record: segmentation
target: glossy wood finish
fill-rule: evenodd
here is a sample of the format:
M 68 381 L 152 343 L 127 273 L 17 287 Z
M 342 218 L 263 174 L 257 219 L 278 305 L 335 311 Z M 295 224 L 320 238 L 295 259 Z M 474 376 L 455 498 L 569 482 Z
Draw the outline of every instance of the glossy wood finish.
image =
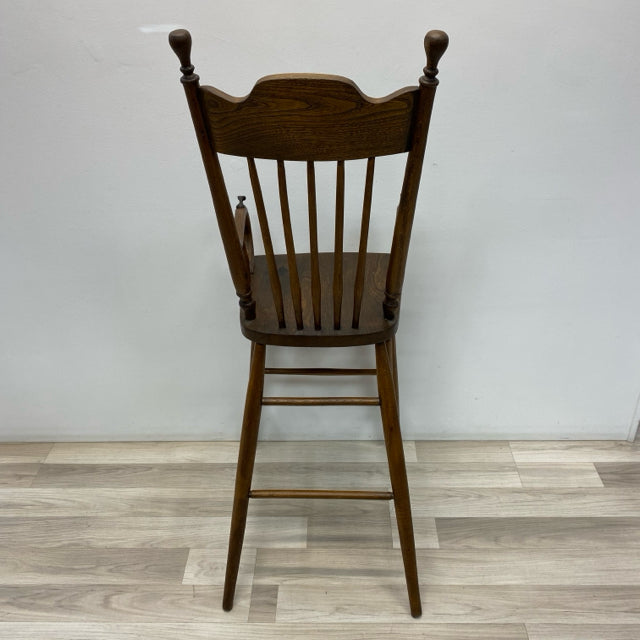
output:
M 295 318 L 295 325 L 296 329 L 303 329 L 302 312 L 302 304 L 300 284 L 296 258 L 296 253 L 292 229 L 286 179 L 286 174 L 284 162 L 280 160 L 277 162 L 278 178 L 278 185 L 286 249 L 288 272 L 288 278 L 290 286 L 290 299 L 293 306 Z
M 321 307 L 321 331 L 316 330 L 315 325 L 311 287 L 301 288 L 303 329 L 297 328 L 296 311 L 289 287 L 283 289 L 285 327 L 279 328 L 279 322 L 271 296 L 267 263 L 264 256 L 256 256 L 253 277 L 255 300 L 259 311 L 254 320 L 246 321 L 241 318 L 241 328 L 243 335 L 253 341 L 282 346 L 335 347 L 373 344 L 390 340 L 397 328 L 397 322 L 385 319 L 381 311 L 385 293 L 385 281 L 389 256 L 381 253 L 368 253 L 367 258 L 367 276 L 365 280 L 360 320 L 358 328 L 352 328 L 353 296 L 344 296 L 341 305 L 340 327 L 336 329 L 333 302 L 334 272 L 334 253 L 319 253 L 318 258 L 322 299 L 328 303 Z M 358 253 L 347 252 L 342 255 L 342 279 L 344 290 L 354 291 L 358 260 Z M 296 255 L 296 269 L 300 282 L 307 283 L 312 279 L 311 254 L 305 253 Z M 278 272 L 284 283 L 289 280 L 289 263 L 286 255 L 276 255 L 275 260 Z
M 252 490 L 249 497 L 256 498 L 292 498 L 296 499 L 315 498 L 346 500 L 391 500 L 394 496 L 392 492 L 369 491 L 350 491 L 328 490 L 298 490 L 294 489 L 288 490 Z
M 252 230 L 249 215 L 244 203 L 246 196 L 238 196 L 238 203 L 236 207 L 234 216 L 238 238 L 247 270 L 252 273 L 254 269 L 254 252 Z
M 240 319 L 242 332 L 252 342 L 250 373 L 238 460 L 223 603 L 224 610 L 232 609 L 250 498 L 394 500 L 411 613 L 420 617 L 421 607 L 407 475 L 399 419 L 399 392 L 395 335 L 406 259 L 438 73 L 437 64 L 449 44 L 446 33 L 432 30 L 425 37 L 426 66 L 418 88 L 402 89 L 383 99 L 366 97 L 351 80 L 336 76 L 290 74 L 262 78 L 245 98 L 234 98 L 213 87 L 201 87 L 190 58 L 191 36 L 185 29 L 171 32 L 169 42 L 180 60 L 184 86 L 206 171 L 227 259 L 242 311 Z M 317 489 L 251 489 L 261 406 L 308 406 L 341 405 L 380 406 L 392 491 Z M 377 375 L 378 397 L 263 397 L 266 345 L 308 347 L 343 347 L 375 344 L 376 370 L 307 369 L 299 372 L 305 375 Z M 390 254 L 367 252 L 374 183 L 375 157 L 406 152 L 405 176 L 398 205 Z M 249 215 L 243 194 L 232 217 L 218 153 L 246 157 L 265 254 L 255 257 Z M 345 251 L 345 160 L 367 159 L 367 165 L 357 253 Z M 316 161 L 336 161 L 333 252 L 319 252 L 317 196 L 315 166 Z M 309 254 L 296 252 L 292 218 L 300 218 L 291 210 L 286 161 L 305 161 L 308 214 Z M 276 160 L 279 202 L 286 254 L 276 256 L 255 158 Z M 298 369 L 275 369 L 267 373 L 297 375 Z M 267 589 L 260 597 L 268 602 L 274 594 Z M 264 611 L 258 606 L 255 615 L 261 620 Z
M 398 410 L 392 367 L 389 357 L 389 343 L 376 344 L 376 360 L 377 376 L 383 427 L 398 528 L 412 617 L 419 617 L 422 613 L 418 580 L 414 538 L 410 500 Z
M 342 302 L 344 289 L 343 274 L 344 214 L 344 200 L 345 184 L 344 161 L 340 160 L 337 162 L 336 185 L 335 226 L 334 249 L 333 280 L 333 327 L 335 331 L 341 329 L 341 322 Z
M 386 288 L 384 307 L 385 318 L 394 319 L 399 312 L 400 302 L 410 238 L 421 175 L 426 142 L 436 89 L 439 83 L 436 77 L 438 73 L 437 66 L 449 43 L 448 35 L 441 31 L 429 31 L 425 37 L 424 45 L 427 58 L 427 65 L 424 69 L 424 75 L 420 79 L 419 97 L 416 111 L 421 116 L 414 120 L 411 145 L 406 165 L 404 179 L 396 216 Z
M 361 296 L 366 295 L 367 261 L 366 246 L 372 190 L 374 157 L 408 152 L 404 179 L 398 205 L 388 268 L 385 277 L 384 305 L 375 305 L 374 318 L 382 314 L 390 323 L 388 336 L 351 341 L 353 345 L 387 341 L 393 332 L 397 318 L 411 231 L 438 74 L 437 64 L 448 46 L 448 37 L 443 31 L 430 31 L 425 37 L 426 66 L 418 88 L 403 89 L 386 98 L 374 99 L 364 96 L 351 80 L 335 76 L 289 74 L 261 79 L 246 98 L 235 98 L 211 87 L 202 87 L 191 63 L 191 35 L 183 29 L 170 33 L 170 44 L 180 59 L 183 83 L 195 128 L 231 273 L 242 310 L 245 324 L 257 318 L 259 327 L 248 332 L 262 331 L 262 316 L 275 305 L 278 328 L 282 329 L 283 318 L 278 279 L 254 157 L 277 160 L 279 190 L 288 268 L 287 276 L 296 330 L 310 326 L 320 333 L 348 326 L 358 329 Z M 262 284 L 252 278 L 246 256 L 233 230 L 233 217 L 217 153 L 243 156 L 248 159 L 250 176 L 264 242 L 266 265 L 272 298 L 267 306 L 256 305 L 254 298 Z M 317 258 L 317 205 L 313 161 L 332 160 L 337 161 L 335 231 L 331 296 L 322 296 Z M 310 247 L 309 325 L 303 321 L 304 310 L 291 224 L 285 161 L 306 161 Z M 356 277 L 347 289 L 343 279 L 345 160 L 367 158 L 368 162 Z M 277 333 L 269 332 L 250 339 L 266 344 L 281 344 Z M 322 320 L 322 300 L 331 300 L 333 321 L 326 325 Z M 352 303 L 351 314 L 346 323 L 342 312 L 345 290 Z
M 374 375 L 376 375 L 376 369 L 354 368 L 271 368 L 267 367 L 264 374 L 285 375 L 301 375 L 324 376 Z
M 340 396 L 334 397 L 324 396 L 322 397 L 263 397 L 262 402 L 263 406 L 271 405 L 274 406 L 368 406 L 377 406 L 381 403 L 378 397 L 354 397 Z
M 249 174 L 255 201 L 257 212 L 265 253 L 265 258 L 273 300 L 279 328 L 284 328 L 285 326 L 282 289 L 274 256 L 274 252 L 268 220 L 263 198 L 262 189 L 254 158 L 247 158 L 248 162 Z
M 234 98 L 213 87 L 202 87 L 201 98 L 213 143 L 219 152 L 232 155 L 279 160 L 319 161 L 356 159 L 404 152 L 408 150 L 417 92 L 415 86 L 403 89 L 386 98 L 376 99 L 365 96 L 351 80 L 337 76 L 310 74 L 285 74 L 266 77 L 258 81 L 246 98 Z
M 352 325 L 353 328 L 358 328 L 360 316 L 366 269 L 367 249 L 372 199 L 375 158 L 369 158 L 367 162 L 367 166 L 360 235 L 357 264 L 354 287 L 354 295 Z
M 229 545 L 223 604 L 223 609 L 229 611 L 233 605 L 236 582 L 245 530 L 251 484 L 257 445 L 261 406 L 262 393 L 264 382 L 264 369 L 266 349 L 264 345 L 254 344 L 251 353 L 250 370 L 238 458 L 238 463 L 234 496 L 234 502 L 229 539 Z
M 311 285 L 311 291 L 314 322 L 314 327 L 317 331 L 322 328 L 321 320 L 322 314 L 322 303 L 321 280 L 319 261 L 317 212 L 315 169 L 313 161 L 307 161 L 307 182 L 309 225 L 310 253 Z
M 169 35 L 169 43 L 180 60 L 181 65 L 180 69 L 183 74 L 181 79 L 185 92 L 209 184 L 211 194 L 230 272 L 244 317 L 249 320 L 255 316 L 255 305 L 251 296 L 250 275 L 244 254 L 238 241 L 234 217 L 226 188 L 222 171 L 216 151 L 209 142 L 206 122 L 200 106 L 200 94 L 199 77 L 195 72 L 190 60 L 191 44 L 191 37 L 187 30 L 176 30 Z

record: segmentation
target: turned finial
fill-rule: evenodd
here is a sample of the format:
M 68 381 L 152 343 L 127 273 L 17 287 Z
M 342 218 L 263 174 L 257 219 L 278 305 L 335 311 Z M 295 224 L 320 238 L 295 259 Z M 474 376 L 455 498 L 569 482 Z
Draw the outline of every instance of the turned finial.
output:
M 436 77 L 438 73 L 438 64 L 442 56 L 445 52 L 449 43 L 449 37 L 444 31 L 438 30 L 431 30 L 425 35 L 424 44 L 427 61 L 427 65 L 424 69 L 424 81 L 430 84 L 438 84 Z
M 169 35 L 169 43 L 174 52 L 180 60 L 181 65 L 180 69 L 183 73 L 182 82 L 188 82 L 198 80 L 198 76 L 194 72 L 194 67 L 191 62 L 190 58 L 192 42 L 191 34 L 186 29 L 178 29 L 173 31 Z

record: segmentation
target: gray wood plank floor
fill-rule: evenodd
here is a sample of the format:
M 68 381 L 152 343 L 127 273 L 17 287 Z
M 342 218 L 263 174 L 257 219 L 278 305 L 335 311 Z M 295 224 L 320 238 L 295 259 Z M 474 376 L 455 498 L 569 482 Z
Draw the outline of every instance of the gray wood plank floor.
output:
M 0 444 L 0 638 L 55 640 L 164 640 L 217 638 L 341 640 L 397 638 L 439 640 L 638 640 L 640 636 L 640 445 L 618 442 L 421 442 L 405 442 L 414 513 L 424 614 L 415 621 L 409 615 L 393 509 L 388 503 L 294 500 L 252 502 L 233 611 L 224 613 L 221 604 L 237 442 Z M 254 486 L 361 488 L 388 488 L 383 444 L 379 442 L 260 443 Z

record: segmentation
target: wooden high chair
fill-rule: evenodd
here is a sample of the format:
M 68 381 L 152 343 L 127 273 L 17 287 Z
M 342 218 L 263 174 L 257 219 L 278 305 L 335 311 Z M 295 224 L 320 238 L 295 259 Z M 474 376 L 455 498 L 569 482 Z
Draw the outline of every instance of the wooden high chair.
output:
M 250 498 L 312 498 L 394 500 L 411 613 L 415 617 L 422 615 L 409 494 L 399 420 L 397 367 L 395 341 L 406 261 L 438 72 L 437 65 L 448 44 L 447 33 L 432 30 L 424 37 L 427 65 L 417 87 L 404 88 L 383 99 L 365 97 L 353 82 L 340 76 L 309 74 L 274 75 L 260 79 L 246 98 L 236 98 L 210 86 L 201 86 L 190 59 L 191 35 L 182 28 L 169 34 L 170 45 L 180 60 L 183 84 L 202 156 L 231 276 L 239 299 L 241 332 L 251 341 L 251 363 L 240 443 L 223 601 L 225 611 L 232 608 Z M 252 489 L 252 478 L 262 405 L 380 405 L 392 491 L 349 491 L 293 489 Z M 389 254 L 367 252 L 375 161 L 378 156 L 406 153 L 406 166 Z M 376 375 L 378 397 L 263 397 L 264 374 L 339 375 Z M 298 347 L 343 347 L 374 344 L 376 369 L 318 369 L 264 368 L 267 345 Z M 243 195 L 233 212 L 217 154 L 245 157 L 265 254 L 254 256 L 251 227 Z M 345 161 L 367 159 L 358 251 L 346 253 L 343 248 L 345 189 Z M 306 163 L 310 253 L 295 252 L 285 166 L 286 160 Z M 334 252 L 319 253 L 315 162 L 336 162 L 335 224 Z M 275 255 L 256 159 L 275 160 L 286 254 Z

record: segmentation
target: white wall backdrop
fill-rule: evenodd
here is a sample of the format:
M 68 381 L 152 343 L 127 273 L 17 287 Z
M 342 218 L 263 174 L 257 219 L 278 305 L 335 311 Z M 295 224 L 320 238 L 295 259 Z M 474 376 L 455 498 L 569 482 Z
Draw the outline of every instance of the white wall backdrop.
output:
M 0 223 L 0 440 L 235 439 L 238 434 L 250 347 L 238 330 L 236 306 L 179 77 L 178 63 L 167 43 L 167 25 L 186 26 L 194 36 L 193 60 L 204 81 L 243 96 L 260 75 L 288 71 L 338 73 L 353 78 L 368 95 L 380 96 L 416 81 L 424 64 L 422 38 L 430 27 L 448 30 L 452 43 L 440 66 L 441 74 L 408 268 L 399 344 L 404 430 L 408 438 L 628 438 L 640 416 L 640 213 L 640 4 L 630 0 L 537 0 L 435 0 L 381 1 L 113 0 L 104 3 L 63 0 L 0 2 L 0 112 L 1 116 Z M 374 409 L 304 410 L 265 408 L 263 438 L 380 438 Z M 272 351 L 270 362 L 335 362 L 340 353 Z M 368 350 L 347 353 L 348 365 L 373 362 Z M 395 184 L 376 191 L 377 202 L 385 204 Z M 248 191 L 246 180 L 231 192 Z

